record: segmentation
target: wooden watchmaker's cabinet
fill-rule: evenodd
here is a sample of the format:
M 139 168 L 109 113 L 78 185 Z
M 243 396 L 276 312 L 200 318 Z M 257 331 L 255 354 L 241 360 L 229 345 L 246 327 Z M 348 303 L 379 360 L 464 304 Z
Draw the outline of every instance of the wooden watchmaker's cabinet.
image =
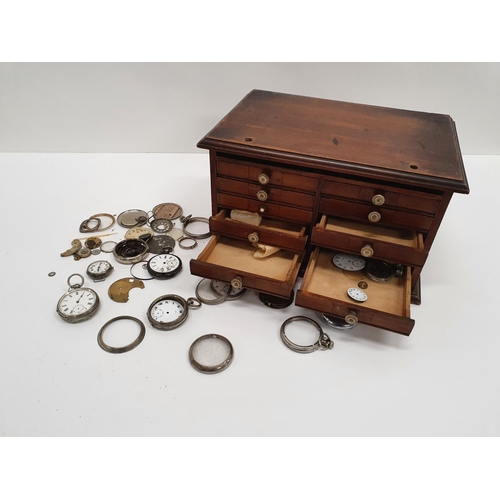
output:
M 277 297 L 290 298 L 299 273 L 303 273 L 302 283 L 294 296 L 295 304 L 352 323 L 359 322 L 408 335 L 414 326 L 410 313 L 410 303 L 420 303 L 420 275 L 452 195 L 469 191 L 454 123 L 450 116 L 349 103 L 257 90 L 253 90 L 200 141 L 198 146 L 210 151 L 212 215 L 210 222 L 212 238 L 198 258 L 190 263 L 192 274 L 220 280 Z M 385 282 L 366 280 L 368 299 L 360 304 L 345 293 L 362 278 L 338 268 L 331 262 L 334 256 L 342 253 L 361 255 L 368 261 L 382 261 L 398 268 L 399 272 Z M 262 222 L 257 226 L 230 219 L 231 210 L 252 212 L 262 215 Z M 281 248 L 279 252 L 263 259 L 254 258 L 256 242 Z

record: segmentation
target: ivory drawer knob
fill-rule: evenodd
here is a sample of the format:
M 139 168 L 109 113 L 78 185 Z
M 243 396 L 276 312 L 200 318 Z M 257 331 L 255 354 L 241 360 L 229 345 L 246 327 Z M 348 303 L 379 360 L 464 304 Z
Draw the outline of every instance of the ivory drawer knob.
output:
M 384 196 L 380 194 L 375 194 L 372 199 L 372 203 L 377 206 L 382 206 L 385 202 L 385 198 Z
M 355 325 L 358 323 L 358 319 L 356 313 L 352 311 L 350 311 L 344 318 L 347 323 L 351 325 Z
M 373 211 L 375 212 L 371 212 L 368 216 L 369 221 L 375 223 L 380 221 L 381 219 L 381 215 L 379 212 Z
M 261 173 L 260 175 L 259 173 L 258 179 L 259 183 L 263 185 L 268 184 L 269 180 L 269 176 L 263 173 Z
M 248 235 L 248 240 L 253 244 L 257 243 L 259 240 L 259 236 L 257 232 L 253 232 Z
M 231 285 L 234 289 L 239 290 L 243 287 L 242 277 L 237 277 L 231 280 Z
M 260 190 L 257 192 L 257 196 L 258 200 L 262 201 L 266 201 L 268 197 L 268 195 L 264 190 Z
M 369 245 L 365 245 L 361 250 L 361 252 L 360 252 L 363 257 L 369 258 L 373 256 L 374 252 L 373 248 Z
M 266 211 L 266 207 L 265 206 L 261 206 L 260 205 L 259 210 L 260 213 L 264 213 Z

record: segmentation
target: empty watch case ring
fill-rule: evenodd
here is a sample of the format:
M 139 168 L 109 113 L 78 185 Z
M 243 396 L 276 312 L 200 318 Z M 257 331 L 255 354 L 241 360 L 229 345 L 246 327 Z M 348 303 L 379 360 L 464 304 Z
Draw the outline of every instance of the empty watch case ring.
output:
M 299 353 L 311 353 L 319 349 L 321 350 L 332 349 L 334 345 L 334 343 L 326 333 L 324 333 L 320 325 L 315 321 L 308 317 L 302 316 L 295 316 L 290 318 L 289 318 L 281 325 L 280 334 L 283 343 L 290 349 Z M 318 340 L 313 345 L 304 346 L 293 343 L 286 335 L 285 328 L 289 323 L 295 322 L 296 321 L 303 321 L 308 322 L 314 326 L 318 330 L 319 336 Z
M 145 336 L 146 329 L 144 323 L 137 318 L 130 316 L 119 316 L 113 318 L 104 324 L 99 331 L 97 339 L 98 344 L 101 348 L 107 352 L 115 354 L 128 352 L 136 347 L 141 343 Z M 110 324 L 120 320 L 130 320 L 136 322 L 140 327 L 140 331 L 138 337 L 131 343 L 125 346 L 121 347 L 113 347 L 106 344 L 103 340 L 103 334 L 105 330 Z
M 196 247 L 198 243 L 197 243 L 196 239 L 190 236 L 181 236 L 177 241 L 179 245 L 180 248 L 187 250 L 192 249 Z M 182 242 L 187 241 L 185 240 L 190 240 L 194 242 L 190 245 L 187 245 Z
M 183 230 L 186 235 L 191 238 L 198 239 L 202 239 L 207 238 L 212 235 L 210 231 L 205 233 L 195 234 L 190 232 L 186 229 L 189 224 L 196 222 L 200 222 L 204 223 L 209 224 L 209 220 L 204 217 L 192 217 L 192 215 L 187 215 L 189 216 L 184 216 L 179 219 L 183 225 Z
M 219 294 L 215 294 L 211 289 L 213 295 L 217 298 L 212 299 L 208 299 L 201 297 L 200 291 L 200 287 L 204 282 L 209 280 L 208 278 L 204 278 L 199 281 L 196 287 L 195 292 L 196 298 L 202 303 L 208 305 L 216 305 L 225 302 L 231 291 L 233 287 L 229 287 L 226 291 Z
M 100 221 L 99 230 L 102 231 L 106 230 L 110 228 L 114 225 L 115 221 L 115 217 L 111 214 L 107 213 L 101 213 L 93 215 L 89 218 L 89 220 L 93 219 L 97 219 Z M 109 225 L 104 227 L 101 226 L 102 222 L 101 218 L 109 218 L 111 221 Z

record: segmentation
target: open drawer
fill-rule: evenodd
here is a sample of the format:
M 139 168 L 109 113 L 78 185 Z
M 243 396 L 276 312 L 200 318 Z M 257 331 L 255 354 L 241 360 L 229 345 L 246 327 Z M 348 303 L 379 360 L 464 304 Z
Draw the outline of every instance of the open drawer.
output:
M 372 257 L 378 259 L 412 266 L 423 267 L 428 253 L 424 250 L 424 243 L 423 234 L 415 231 L 377 226 L 351 220 L 342 219 L 323 215 L 320 221 L 313 229 L 311 239 L 312 244 L 327 248 L 346 251 L 350 253 L 359 254 L 368 258 Z
M 210 218 L 209 224 L 211 232 L 215 234 L 219 234 L 249 241 L 252 243 L 261 243 L 274 246 L 294 252 L 302 252 L 307 241 L 306 230 L 304 226 L 283 221 L 263 218 L 259 226 L 252 225 L 233 220 L 229 217 L 226 210 L 221 210 L 218 214 Z
M 238 286 L 273 295 L 287 298 L 291 295 L 299 270 L 303 254 L 281 250 L 273 255 L 260 259 L 254 257 L 256 250 L 251 243 L 218 235 L 213 236 L 198 258 L 190 261 L 190 269 L 192 274 L 203 277 L 228 282 L 235 280 Z
M 310 260 L 300 288 L 296 294 L 295 305 L 315 310 L 340 318 L 346 318 L 346 321 L 353 323 L 357 322 L 364 323 L 384 329 L 407 335 L 411 333 L 415 322 L 410 317 L 411 285 L 411 271 L 408 266 L 404 277 L 394 277 L 384 283 L 373 281 L 367 278 L 363 278 L 363 271 L 354 272 L 344 271 L 338 268 L 332 263 L 332 259 L 337 252 L 323 249 L 316 248 Z M 365 281 L 369 285 L 364 291 L 369 298 L 364 302 L 356 302 L 347 295 L 347 289 L 352 287 L 357 289 L 359 280 Z

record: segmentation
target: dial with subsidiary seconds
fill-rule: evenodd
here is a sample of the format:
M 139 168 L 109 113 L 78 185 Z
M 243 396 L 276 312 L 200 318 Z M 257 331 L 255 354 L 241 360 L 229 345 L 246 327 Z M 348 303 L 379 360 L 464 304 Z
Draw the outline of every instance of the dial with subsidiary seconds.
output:
M 99 300 L 96 292 L 88 288 L 77 288 L 72 290 L 71 290 L 61 297 L 57 306 L 57 311 L 64 320 L 71 322 L 81 321 L 88 318 L 96 312 L 99 304 Z
M 352 299 L 358 302 L 365 302 L 368 298 L 367 294 L 363 291 L 357 288 L 348 288 L 347 293 L 351 299 Z
M 167 279 L 171 278 L 180 272 L 182 268 L 182 263 L 180 259 L 175 255 L 168 253 L 163 253 L 165 254 L 160 254 L 153 257 L 148 261 L 147 268 L 151 275 L 159 279 Z
M 343 270 L 350 271 L 357 271 L 361 270 L 365 267 L 366 263 L 365 259 L 356 255 L 346 254 L 336 254 L 332 260 L 334 265 L 339 268 Z

